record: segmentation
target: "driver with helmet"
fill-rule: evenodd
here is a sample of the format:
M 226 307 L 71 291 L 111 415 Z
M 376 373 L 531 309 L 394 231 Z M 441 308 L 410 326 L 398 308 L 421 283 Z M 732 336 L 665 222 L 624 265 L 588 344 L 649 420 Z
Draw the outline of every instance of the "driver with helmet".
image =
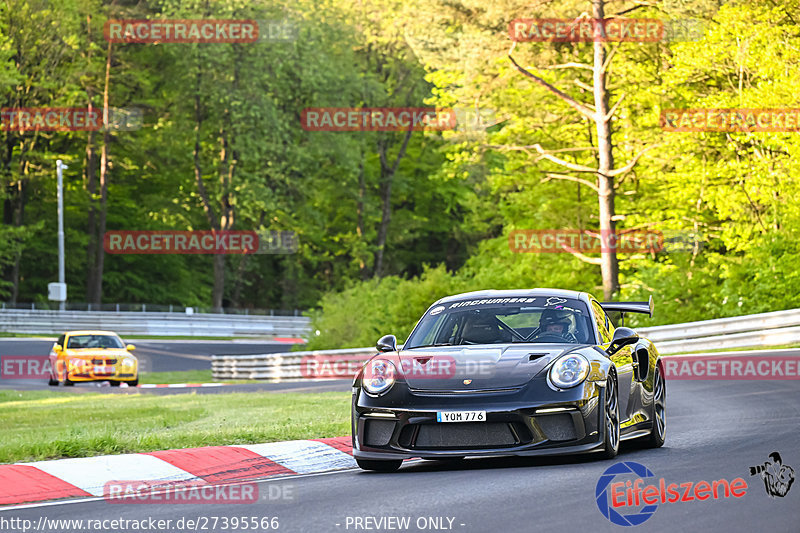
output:
M 565 309 L 548 308 L 543 311 L 539 321 L 539 328 L 534 338 L 553 336 L 557 336 L 562 338 L 568 342 L 577 342 L 576 338 L 569 330 L 571 323 L 572 312 Z

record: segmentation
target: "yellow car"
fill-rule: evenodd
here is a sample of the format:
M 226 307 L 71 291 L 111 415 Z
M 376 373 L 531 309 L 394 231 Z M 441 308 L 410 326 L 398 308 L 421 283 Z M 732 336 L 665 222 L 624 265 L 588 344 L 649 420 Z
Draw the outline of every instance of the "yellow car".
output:
M 49 386 L 57 386 L 61 381 L 66 386 L 72 386 L 76 382 L 109 381 L 112 386 L 118 386 L 124 382 L 131 386 L 138 386 L 138 359 L 131 353 L 135 348 L 134 344 L 125 345 L 116 333 L 108 331 L 70 331 L 61 335 L 54 345 L 49 355 L 51 366 Z

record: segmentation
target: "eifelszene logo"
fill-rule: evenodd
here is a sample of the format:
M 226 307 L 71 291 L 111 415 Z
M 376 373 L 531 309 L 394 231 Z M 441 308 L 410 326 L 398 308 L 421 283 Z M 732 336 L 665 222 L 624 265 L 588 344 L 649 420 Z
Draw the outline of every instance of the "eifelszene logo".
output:
M 764 482 L 766 492 L 771 497 L 783 497 L 788 493 L 795 478 L 794 470 L 791 466 L 783 464 L 781 457 L 779 452 L 775 451 L 768 456 L 770 460 L 760 465 L 750 467 L 750 476 L 760 475 Z
M 613 523 L 622 526 L 634 526 L 644 523 L 654 514 L 660 504 L 669 503 L 703 501 L 710 499 L 716 500 L 731 497 L 740 498 L 745 495 L 748 487 L 746 481 L 741 476 L 730 481 L 724 478 L 711 482 L 706 481 L 675 483 L 667 483 L 663 477 L 658 479 L 656 484 L 645 485 L 645 478 L 654 478 L 655 474 L 643 465 L 635 462 L 626 461 L 617 463 L 606 469 L 600 477 L 596 486 L 595 497 L 600 512 Z

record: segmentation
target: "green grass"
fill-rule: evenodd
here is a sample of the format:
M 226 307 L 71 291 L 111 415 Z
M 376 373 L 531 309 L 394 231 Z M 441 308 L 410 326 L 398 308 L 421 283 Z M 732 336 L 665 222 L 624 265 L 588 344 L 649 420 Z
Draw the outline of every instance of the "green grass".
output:
M 254 341 L 267 340 L 271 340 L 275 336 L 270 335 L 252 336 L 200 336 L 178 335 L 137 335 L 122 336 L 126 338 L 141 340 L 218 340 L 222 341 L 235 340 L 250 340 Z
M 684 352 L 672 354 L 666 354 L 669 355 L 685 355 L 701 353 L 720 353 L 738 351 L 763 350 L 770 350 L 794 348 L 800 348 L 800 343 L 793 343 L 795 344 L 790 344 L 770 346 L 764 346 L 744 347 L 709 350 L 701 350 L 689 352 Z
M 350 394 L 346 392 L 310 393 L 255 393 L 159 395 L 143 394 L 67 394 L 61 391 L 0 391 L 0 407 L 3 413 L 3 430 L 0 442 L 0 463 L 151 451 L 175 448 L 254 443 L 348 435 L 350 430 L 349 411 Z
M 139 382 L 143 384 L 163 384 L 186 383 L 209 383 L 213 381 L 211 368 L 206 370 L 193 370 L 183 371 L 161 372 L 140 372 L 139 377 Z
M 140 372 L 139 377 L 140 384 L 165 384 L 188 383 L 209 383 L 214 382 L 212 375 L 212 370 L 208 369 L 204 370 L 173 371 L 169 372 Z M 219 380 L 220 383 L 257 383 L 259 380 L 252 380 L 241 379 L 237 380 Z

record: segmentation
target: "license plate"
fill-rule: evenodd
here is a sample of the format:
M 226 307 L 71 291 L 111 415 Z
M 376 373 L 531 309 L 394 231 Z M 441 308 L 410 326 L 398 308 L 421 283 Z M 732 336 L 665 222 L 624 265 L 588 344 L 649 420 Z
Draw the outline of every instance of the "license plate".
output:
M 437 412 L 437 422 L 486 422 L 486 411 L 452 411 L 450 412 Z
M 113 374 L 113 367 L 109 366 L 95 366 L 94 369 L 94 374 L 98 375 L 109 374 Z

